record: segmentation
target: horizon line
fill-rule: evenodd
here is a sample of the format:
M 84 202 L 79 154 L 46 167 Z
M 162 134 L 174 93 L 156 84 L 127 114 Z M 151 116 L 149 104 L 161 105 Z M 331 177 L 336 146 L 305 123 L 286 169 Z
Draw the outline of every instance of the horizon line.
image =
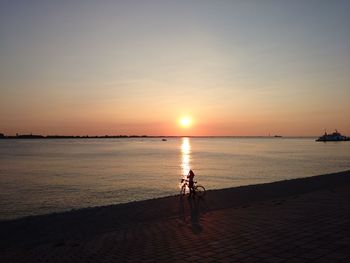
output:
M 0 138 L 5 139 L 51 139 L 60 138 L 64 139 L 73 138 L 79 139 L 79 138 L 83 139 L 90 138 L 90 139 L 99 138 L 103 139 L 104 138 L 181 138 L 185 137 L 194 138 L 223 138 L 228 137 L 226 138 L 232 137 L 259 138 L 257 137 L 264 138 L 311 138 L 320 136 L 318 135 L 290 135 L 286 136 L 278 135 L 140 135 L 132 134 L 127 135 L 123 134 L 115 135 L 61 135 L 57 134 L 53 135 L 46 134 L 48 135 L 35 134 L 29 133 L 31 134 L 20 134 L 16 133 L 16 135 L 6 135 L 0 132 Z

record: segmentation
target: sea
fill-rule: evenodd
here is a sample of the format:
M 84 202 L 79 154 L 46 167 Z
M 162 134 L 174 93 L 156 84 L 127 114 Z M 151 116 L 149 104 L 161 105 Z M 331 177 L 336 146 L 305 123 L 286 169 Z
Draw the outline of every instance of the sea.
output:
M 315 142 L 315 138 L 235 137 L 212 137 L 208 138 L 192 137 L 178 138 L 156 138 L 56 139 L 8 139 L 0 140 L 0 220 L 6 220 L 28 216 L 59 212 L 88 207 L 125 203 L 174 195 L 179 194 L 179 181 L 191 168 L 195 174 L 195 180 L 209 190 L 272 182 L 348 170 L 350 169 L 350 142 Z

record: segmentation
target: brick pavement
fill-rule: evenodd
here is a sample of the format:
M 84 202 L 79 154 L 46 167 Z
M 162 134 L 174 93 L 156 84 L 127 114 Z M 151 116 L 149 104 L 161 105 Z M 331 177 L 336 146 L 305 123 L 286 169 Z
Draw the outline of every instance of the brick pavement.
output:
M 21 245 L 2 245 L 0 256 L 0 262 L 137 262 L 285 262 L 350 262 L 350 184 L 345 184 L 326 189 L 274 198 L 264 198 L 247 203 L 243 203 L 230 207 L 215 209 L 210 205 L 210 194 L 203 199 L 196 199 L 185 197 L 171 197 L 177 212 L 164 217 L 151 217 L 147 220 L 136 220 L 120 224 L 115 228 L 100 232 L 93 232 L 90 236 L 66 235 L 62 240 L 50 240 L 33 244 L 25 243 Z M 94 227 L 93 222 L 89 227 Z

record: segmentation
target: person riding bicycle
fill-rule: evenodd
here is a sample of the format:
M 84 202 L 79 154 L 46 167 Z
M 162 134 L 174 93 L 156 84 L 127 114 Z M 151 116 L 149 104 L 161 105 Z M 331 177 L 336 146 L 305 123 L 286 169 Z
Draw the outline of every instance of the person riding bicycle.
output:
M 188 185 L 190 192 L 189 194 L 190 196 L 193 192 L 193 194 L 195 193 L 194 188 L 194 180 L 193 180 L 195 175 L 193 171 L 191 170 L 190 170 L 187 176 L 189 184 L 189 187 Z

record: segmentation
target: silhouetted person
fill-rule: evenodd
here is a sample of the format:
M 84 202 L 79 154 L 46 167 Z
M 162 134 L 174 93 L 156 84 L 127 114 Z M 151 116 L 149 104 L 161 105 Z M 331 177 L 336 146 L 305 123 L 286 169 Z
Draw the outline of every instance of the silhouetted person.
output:
M 187 176 L 189 183 L 189 188 L 190 192 L 189 196 L 190 195 L 194 194 L 194 177 L 195 175 L 193 171 L 191 170 L 190 170 L 188 175 Z

